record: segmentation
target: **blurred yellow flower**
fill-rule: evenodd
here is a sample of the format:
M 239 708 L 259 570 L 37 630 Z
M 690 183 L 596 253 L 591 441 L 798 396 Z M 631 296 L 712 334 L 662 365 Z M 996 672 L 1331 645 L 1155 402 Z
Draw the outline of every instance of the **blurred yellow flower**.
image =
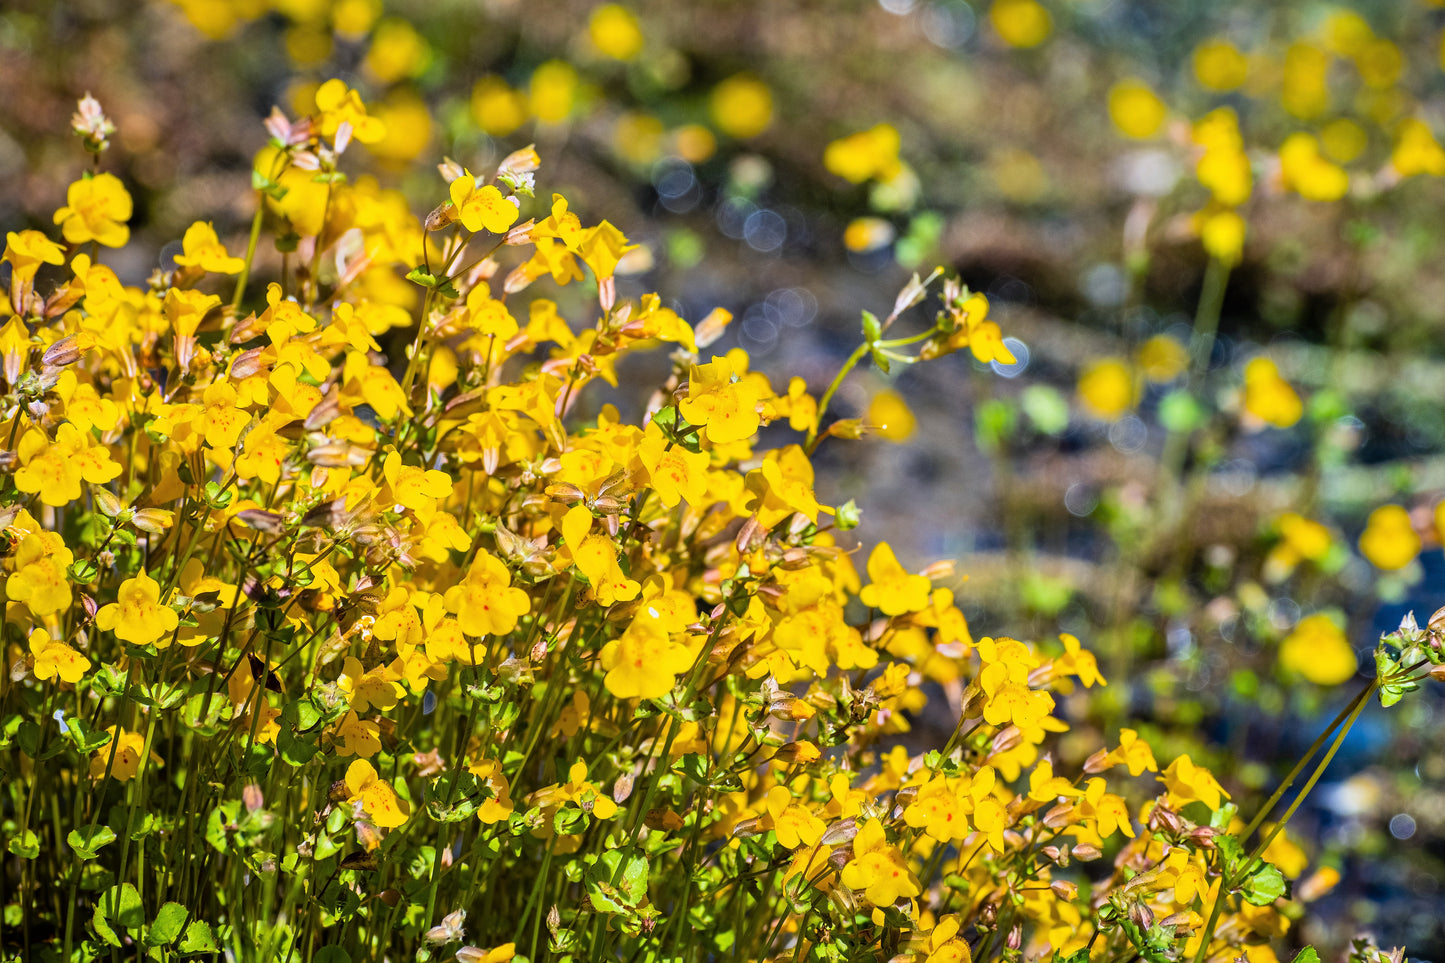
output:
M 1189 361 L 1188 349 L 1175 338 L 1168 335 L 1156 335 L 1145 341 L 1136 352 L 1135 362 L 1148 380 L 1155 383 L 1168 383 L 1180 376 L 1187 369 Z
M 710 100 L 710 113 L 714 122 L 723 133 L 740 140 L 751 139 L 763 133 L 772 124 L 774 109 L 772 92 L 766 84 L 751 74 L 741 73 L 724 80 L 714 88 Z
M 1044 42 L 1051 33 L 1052 19 L 1047 10 L 1034 0 L 995 0 L 988 15 L 993 28 L 1008 45 L 1018 48 L 1033 48 Z
M 1314 136 L 1303 132 L 1297 132 L 1286 138 L 1279 151 L 1281 180 L 1286 189 L 1293 190 L 1308 200 L 1333 201 L 1343 197 L 1349 187 L 1349 175 L 1343 168 L 1331 162 L 1319 153 L 1319 143 Z
M 629 9 L 618 4 L 605 4 L 594 11 L 589 19 L 588 34 L 593 44 L 602 54 L 617 60 L 626 61 L 635 58 L 643 49 L 644 39 L 637 18 Z
M 574 67 L 562 60 L 552 60 L 539 65 L 532 75 L 529 86 L 529 103 L 531 112 L 540 123 L 555 124 L 565 120 L 574 112 L 580 90 L 580 80 Z
M 916 430 L 917 424 L 916 419 L 901 394 L 890 389 L 885 389 L 875 394 L 871 400 L 863 419 L 874 434 L 888 441 L 902 443 L 912 437 Z
M 1289 113 L 1306 120 L 1319 116 L 1329 108 L 1330 102 L 1327 80 L 1330 58 L 1324 50 L 1304 42 L 1298 42 L 1291 45 L 1286 52 L 1281 97 L 1283 105 Z
M 1241 260 L 1247 231 L 1247 222 L 1233 209 L 1207 210 L 1200 212 L 1198 229 L 1205 251 L 1226 266 L 1234 266 Z
M 1397 130 L 1396 143 L 1391 156 L 1391 164 L 1402 178 L 1427 173 L 1432 176 L 1445 176 L 1445 153 L 1427 123 L 1413 118 L 1402 122 Z
M 1195 78 L 1205 88 L 1219 92 L 1225 92 L 1237 89 L 1248 79 L 1249 63 L 1247 57 L 1228 41 L 1219 37 L 1213 37 L 1201 43 L 1194 51 L 1192 57 L 1192 67 Z
M 1320 141 L 1323 151 L 1333 160 L 1342 164 L 1355 160 L 1364 152 L 1369 142 L 1367 133 L 1361 125 L 1347 118 L 1336 118 L 1325 125 L 1320 132 Z
M 1365 530 L 1361 535 L 1358 543 L 1361 553 L 1378 568 L 1385 571 L 1395 571 L 1405 567 L 1415 559 L 1421 550 L 1421 539 L 1415 531 L 1408 511 L 1400 505 L 1388 504 L 1375 509 L 1368 518 Z
M 1137 390 L 1134 374 L 1126 362 L 1117 358 L 1104 358 L 1090 364 L 1081 374 L 1077 388 L 1078 397 L 1087 412 L 1097 418 L 1109 421 L 1116 420 L 1132 407 L 1137 397 Z
M 1146 83 L 1136 78 L 1127 78 L 1116 83 L 1111 87 L 1108 96 L 1108 110 L 1111 121 L 1119 131 L 1130 138 L 1144 140 L 1155 136 L 1161 131 L 1168 114 L 1168 107 Z
M 1250 414 L 1273 427 L 1288 428 L 1297 423 L 1303 415 L 1303 403 L 1294 388 L 1280 376 L 1277 367 L 1271 359 L 1258 357 L 1251 360 L 1245 367 L 1244 376 L 1245 383 L 1243 403 L 1245 410 Z
M 389 84 L 420 75 L 427 67 L 430 57 L 430 50 L 426 41 L 407 20 L 396 18 L 388 18 L 378 23 L 374 31 L 363 64 L 368 73 L 380 83 Z
M 844 232 L 844 245 L 848 250 L 859 253 L 881 249 L 891 243 L 896 235 L 896 231 L 891 223 L 879 217 L 860 217 L 850 221 Z
M 889 124 L 880 124 L 869 129 L 830 142 L 824 150 L 824 165 L 828 171 L 853 183 L 861 183 L 870 179 L 886 181 L 894 177 L 902 169 L 899 154 L 901 142 L 897 129 Z
M 525 96 L 512 88 L 500 77 L 489 75 L 478 80 L 472 90 L 470 104 L 472 118 L 483 131 L 492 136 L 503 137 L 513 132 L 528 119 L 528 104 Z
M 375 116 L 385 124 L 386 134 L 381 140 L 371 145 L 372 154 L 382 160 L 400 164 L 411 161 L 430 147 L 432 138 L 432 119 L 425 101 L 411 90 L 396 90 L 375 106 Z
M 1346 681 L 1354 675 L 1358 667 L 1356 656 L 1340 626 L 1329 615 L 1318 613 L 1301 620 L 1280 645 L 1279 662 L 1283 668 L 1319 685 L 1336 685 Z

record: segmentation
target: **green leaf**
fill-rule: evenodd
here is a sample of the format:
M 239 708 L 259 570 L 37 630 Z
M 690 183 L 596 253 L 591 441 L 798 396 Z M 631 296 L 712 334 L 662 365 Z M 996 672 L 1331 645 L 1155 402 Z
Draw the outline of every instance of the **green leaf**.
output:
M 66 719 L 67 730 L 65 734 L 81 754 L 91 754 L 108 744 L 111 738 L 110 734 L 103 730 L 94 730 L 89 728 L 87 724 L 81 716 Z
M 1245 881 L 1241 889 L 1244 899 L 1254 905 L 1267 906 L 1286 893 L 1288 886 L 1282 874 L 1273 864 L 1266 863 Z
M 410 271 L 405 278 L 419 285 L 428 288 L 435 288 L 438 284 L 438 280 L 437 276 L 429 272 L 422 266 L 418 266 Z
M 1292 963 L 1320 963 L 1320 958 L 1314 947 L 1310 946 L 1305 946 L 1294 958 Z
M 314 963 L 351 963 L 351 957 L 346 950 L 338 946 L 327 946 L 320 949 L 313 957 Z
M 126 929 L 137 929 L 144 923 L 144 915 L 142 901 L 134 885 L 127 883 L 109 888 L 96 904 L 91 924 L 104 940 L 114 946 L 121 946 L 121 941 L 110 924 L 118 922 Z
M 178 947 L 180 952 L 186 954 L 217 952 L 219 948 L 216 943 L 209 924 L 200 920 L 194 920 L 186 926 L 185 933 Z M 319 955 L 312 959 L 320 959 Z
M 160 908 L 154 921 L 145 936 L 145 944 L 152 946 L 163 946 L 174 942 L 180 935 L 189 913 L 185 907 L 175 902 L 167 902 Z
M 38 838 L 35 832 L 27 829 L 22 835 L 12 837 L 8 840 L 7 848 L 10 853 L 25 859 L 36 859 L 39 851 Z
M 116 834 L 109 826 L 88 826 L 83 829 L 72 830 L 67 837 L 68 842 L 82 860 L 94 859 L 101 848 L 118 838 Z

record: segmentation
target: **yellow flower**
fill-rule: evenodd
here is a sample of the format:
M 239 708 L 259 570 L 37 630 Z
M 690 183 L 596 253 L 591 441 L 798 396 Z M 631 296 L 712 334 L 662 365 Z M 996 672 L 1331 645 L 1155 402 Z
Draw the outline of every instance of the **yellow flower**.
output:
M 692 452 L 678 445 L 670 445 L 655 424 L 650 422 L 637 449 L 639 460 L 647 472 L 649 483 L 665 507 L 674 509 L 684 497 L 693 506 L 699 506 L 706 496 L 710 459 L 706 452 Z
M 405 78 L 418 76 L 429 65 L 430 51 L 426 41 L 406 19 L 391 17 L 379 22 L 372 32 L 371 43 L 364 60 L 365 69 L 375 78 L 385 84 L 394 83 Z
M 1402 506 L 1390 504 L 1379 507 L 1372 512 L 1358 542 L 1361 553 L 1378 568 L 1385 571 L 1395 571 L 1403 568 L 1415 559 L 1421 549 L 1421 539 L 1415 531 L 1408 512 Z
M 1108 421 L 1116 420 L 1131 408 L 1137 397 L 1137 389 L 1133 372 L 1124 360 L 1116 358 L 1106 358 L 1091 363 L 1080 376 L 1077 389 L 1079 398 L 1085 409 L 1093 416 Z
M 320 134 L 335 139 L 338 150 L 343 149 L 350 136 L 362 143 L 369 144 L 379 142 L 385 135 L 385 127 L 381 120 L 369 115 L 359 93 L 347 87 L 344 81 L 333 77 L 321 85 L 315 96 L 316 109 L 321 112 L 320 123 Z M 347 125 L 348 134 L 342 130 L 342 124 Z
M 1105 792 L 1106 784 L 1104 779 L 1095 777 L 1087 781 L 1080 812 L 1087 818 L 1095 820 L 1095 829 L 1101 837 L 1107 838 L 1117 831 L 1121 831 L 1130 838 L 1134 838 L 1135 834 L 1123 797 Z
M 1329 615 L 1318 613 L 1301 620 L 1281 644 L 1279 658 L 1282 667 L 1318 685 L 1336 685 L 1352 678 L 1358 668 L 1355 654 L 1340 626 Z
M 1158 768 L 1151 747 L 1134 729 L 1124 728 L 1120 732 L 1120 746 L 1106 755 L 1106 762 L 1110 765 L 1126 765 L 1131 775 L 1137 777 L 1145 771 L 1157 772 Z
M 102 173 L 73 182 L 67 190 L 67 204 L 55 212 L 54 223 L 61 225 L 64 238 L 71 244 L 80 244 L 92 241 L 110 247 L 123 247 L 129 239 L 129 228 L 125 225 L 133 213 L 133 202 L 121 181 L 112 174 Z
M 1149 86 L 1137 78 L 1128 78 L 1113 85 L 1108 93 L 1108 109 L 1111 120 L 1117 129 L 1128 137 L 1140 140 L 1147 140 L 1157 135 L 1163 126 L 1168 114 L 1168 108 Z
M 924 576 L 912 574 L 903 569 L 888 542 L 880 542 L 870 554 L 867 566 L 871 584 L 863 588 L 859 596 L 864 605 L 878 609 L 886 615 L 894 616 L 921 611 L 929 606 L 930 580 Z
M 1243 406 L 1248 413 L 1270 425 L 1281 428 L 1291 427 L 1299 421 L 1303 414 L 1303 403 L 1295 389 L 1279 375 L 1278 370 L 1273 361 L 1263 357 L 1256 357 L 1247 364 L 1244 372 L 1245 384 Z
M 1059 636 L 1065 647 L 1065 653 L 1053 660 L 1054 674 L 1075 675 L 1085 687 L 1091 687 L 1096 684 L 1105 685 L 1106 681 L 1098 669 L 1096 659 L 1093 653 L 1083 650 L 1080 641 L 1072 634 L 1064 633 Z
M 96 751 L 89 763 L 89 777 L 98 780 L 105 776 L 108 764 L 110 767 L 110 777 L 120 782 L 125 782 L 135 777 L 139 771 L 145 746 L 144 734 L 121 729 L 113 725 L 105 729 L 115 743 L 114 747 L 110 742 Z M 152 753 L 150 758 L 159 764 L 160 758 Z M 113 751 L 114 757 L 113 764 L 110 757 Z
M 467 635 L 475 637 L 506 634 L 514 629 L 519 618 L 530 610 L 531 600 L 524 590 L 511 586 L 511 574 L 501 561 L 482 549 L 474 559 L 464 579 L 445 591 L 444 600 L 447 611 L 456 613 L 458 622 Z
M 1203 802 L 1210 810 L 1218 810 L 1222 799 L 1231 798 L 1206 768 L 1195 765 L 1187 753 L 1175 759 L 1157 779 L 1165 784 L 1167 791 L 1167 804 L 1176 810 L 1193 801 Z
M 338 724 L 334 737 L 336 741 L 335 747 L 337 755 L 344 756 L 356 755 L 364 759 L 369 758 L 381 750 L 381 744 L 378 737 L 380 728 L 376 722 L 361 719 L 354 710 L 349 710 Z
M 826 828 L 822 820 L 807 808 L 794 800 L 793 795 L 786 786 L 776 785 L 769 790 L 766 799 L 766 810 L 779 843 L 789 850 L 795 850 L 801 846 L 812 847 L 817 846 Z
M 60 265 L 64 263 L 64 250 L 38 230 L 26 230 L 19 232 L 7 232 L 7 245 L 0 260 L 12 264 L 12 284 L 33 279 L 41 263 Z
M 34 674 L 38 680 L 45 681 L 58 676 L 65 683 L 76 684 L 91 667 L 90 660 L 69 646 L 66 642 L 52 639 L 46 629 L 38 628 L 30 633 L 28 643 L 34 662 Z
M 406 823 L 410 810 L 409 804 L 397 796 L 391 785 L 380 779 L 375 768 L 366 759 L 356 759 L 348 766 L 345 781 L 352 802 L 360 801 L 363 811 L 370 821 L 382 829 L 394 828 Z
M 741 73 L 725 79 L 713 90 L 710 101 L 710 110 L 713 121 L 723 133 L 740 140 L 751 139 L 761 134 L 771 125 L 773 118 L 773 96 L 767 85 L 751 74 Z
M 912 898 L 922 893 L 918 881 L 897 849 L 888 843 L 882 822 L 877 819 L 869 819 L 853 839 L 853 859 L 842 869 L 841 880 L 851 889 L 864 892 L 868 900 L 877 906 L 890 906 L 901 897 Z
M 21 537 L 13 559 L 14 571 L 5 587 L 10 600 L 25 604 L 32 614 L 42 616 L 58 613 L 70 608 L 72 597 L 68 568 L 75 558 L 57 532 L 40 531 Z
M 1013 47 L 1026 49 L 1036 47 L 1049 37 L 1052 27 L 1052 19 L 1047 10 L 1034 0 L 995 0 L 988 15 L 993 28 L 1006 43 Z
M 624 254 L 639 247 L 628 243 L 625 236 L 611 223 L 605 220 L 598 225 L 583 232 L 578 239 L 576 252 L 593 272 L 599 282 L 612 277 L 618 263 Z
M 593 44 L 601 53 L 616 60 L 627 61 L 633 59 L 642 51 L 644 41 L 636 15 L 620 4 L 608 3 L 594 10 L 589 21 L 589 36 Z
M 902 166 L 899 155 L 901 141 L 898 130 L 890 124 L 883 123 L 871 128 L 830 142 L 824 151 L 824 165 L 828 171 L 855 184 L 874 179 L 885 182 L 891 180 L 901 172 Z
M 1076 797 L 1084 794 L 1078 789 L 1068 780 L 1054 775 L 1051 761 L 1047 758 L 1040 761 L 1030 774 L 1028 797 L 1036 802 L 1049 803 L 1060 797 Z
M 457 216 L 468 231 L 477 232 L 485 230 L 495 234 L 505 233 L 518 219 L 519 211 L 517 206 L 492 185 L 477 187 L 475 177 L 468 172 L 452 182 L 449 188 L 450 197 L 456 208 Z
M 239 273 L 245 265 L 244 259 L 230 256 L 219 240 L 214 228 L 210 223 L 197 221 L 188 228 L 183 238 L 183 253 L 173 259 L 178 266 L 194 266 L 207 272 L 231 275 Z
M 119 639 L 141 645 L 156 643 L 175 630 L 178 623 L 178 614 L 159 600 L 159 584 L 142 571 L 136 576 L 122 582 L 117 595 L 117 601 L 100 608 L 96 615 L 96 624 L 101 630 L 113 632 Z M 169 645 L 168 640 L 159 647 Z
M 641 698 L 646 699 L 660 698 L 672 690 L 677 675 L 691 667 L 694 658 L 686 646 L 674 642 L 659 619 L 644 611 L 635 618 L 621 636 L 608 642 L 601 651 L 601 664 L 606 673 L 603 681 L 609 692 L 621 699 Z
M 58 427 L 55 440 L 51 442 L 41 431 L 29 431 L 22 438 L 16 451 L 22 467 L 13 474 L 16 486 L 21 492 L 38 494 L 42 503 L 54 507 L 63 506 L 81 497 L 81 480 L 96 484 L 107 484 L 120 474 L 121 466 L 113 461 L 105 448 L 95 443 L 90 435 L 83 432 L 67 421 Z
M 749 379 L 734 380 L 733 366 L 727 358 L 714 356 L 711 363 L 704 365 L 692 364 L 687 397 L 679 405 L 679 413 L 691 424 L 707 427 L 707 439 L 713 444 L 725 444 L 746 439 L 756 433 L 761 423 L 757 408 L 760 398 L 755 384 Z

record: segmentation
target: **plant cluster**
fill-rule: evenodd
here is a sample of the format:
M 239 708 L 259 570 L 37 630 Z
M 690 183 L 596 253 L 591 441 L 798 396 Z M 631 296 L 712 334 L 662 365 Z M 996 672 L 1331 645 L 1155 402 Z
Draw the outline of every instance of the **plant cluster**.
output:
M 684 960 L 1233 960 L 1274 963 L 1273 943 L 1339 874 L 1308 869 L 1298 846 L 1269 817 L 1291 780 L 1247 823 L 1215 777 L 1185 753 L 1162 764 L 1135 730 L 1124 726 L 1077 771 L 1056 770 L 1050 737 L 1069 728 L 1055 696 L 1106 682 L 1078 639 L 974 638 L 956 603 L 951 563 L 909 572 L 882 541 L 855 565 L 855 508 L 819 504 L 810 457 L 821 442 L 868 432 L 866 422 L 826 418 L 843 376 L 866 357 L 885 370 L 965 349 L 981 362 L 1012 360 L 983 297 L 946 280 L 932 323 L 907 336 L 890 329 L 926 298 L 931 280 L 912 279 L 885 320 L 864 313 L 864 342 L 817 400 L 800 378 L 778 391 L 740 349 L 710 356 L 727 312 L 690 324 L 653 295 L 619 300 L 614 273 L 632 246 L 609 222 L 586 227 L 564 198 L 533 199 L 540 158 L 530 147 L 508 156 L 490 178 L 445 162 L 446 199 L 419 221 L 399 196 L 342 170 L 347 146 L 385 136 L 357 92 L 332 79 L 300 121 L 273 112 L 253 176 L 258 206 L 244 255 L 228 251 L 205 221 L 190 226 L 172 263 L 138 286 L 123 284 L 100 250 L 126 244 L 132 198 L 100 162 L 113 126 L 88 97 L 73 122 L 96 160 L 54 215 L 59 234 L 10 232 L 3 327 L 5 684 L 0 709 L 6 847 L 3 944 L 37 960 L 224 954 L 233 959 Z M 628 356 L 668 346 L 667 367 L 644 411 L 588 406 L 589 384 L 626 377 Z M 1408 688 L 1440 649 L 1435 636 L 1415 631 L 1376 684 Z M 944 700 L 957 723 L 944 746 L 917 745 L 909 723 L 929 700 Z M 416 327 L 404 357 L 383 355 L 378 336 Z M 249 282 L 265 253 L 275 273 L 262 298 Z M 1349 728 L 1373 684 L 1318 742 Z

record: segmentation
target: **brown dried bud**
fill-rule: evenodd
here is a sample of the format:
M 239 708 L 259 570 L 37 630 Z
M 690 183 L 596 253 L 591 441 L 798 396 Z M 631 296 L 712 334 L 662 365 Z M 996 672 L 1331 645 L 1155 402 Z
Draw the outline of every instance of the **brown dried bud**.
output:
M 81 353 L 79 346 L 79 335 L 72 334 L 61 338 L 49 347 L 42 355 L 42 362 L 48 366 L 66 366 L 74 363 L 79 360 Z
M 1064 880 L 1055 880 L 1049 886 L 1056 896 L 1065 901 L 1073 901 L 1077 895 L 1078 889 L 1077 885 L 1072 882 Z
M 172 512 L 160 509 L 146 508 L 135 512 L 130 523 L 137 529 L 153 534 L 161 534 L 171 527 L 174 517 Z
M 426 217 L 424 223 L 424 231 L 431 232 L 441 230 L 456 222 L 457 216 L 455 206 L 448 200 L 434 208 Z
M 308 462 L 322 468 L 360 467 L 366 464 L 372 453 L 345 441 L 333 441 L 312 448 L 305 454 Z
M 115 518 L 125 509 L 125 505 L 115 494 L 104 488 L 94 487 L 92 491 L 92 497 L 96 508 L 108 517 Z
M 243 787 L 242 800 L 247 811 L 254 814 L 264 807 L 264 795 L 260 786 L 255 783 L 248 783 Z
M 306 431 L 317 431 L 341 415 L 342 411 L 337 392 L 334 387 L 321 401 L 316 404 L 303 422 Z
M 1085 762 L 1083 766 L 1083 770 L 1086 774 L 1093 775 L 1107 770 L 1112 767 L 1112 763 L 1107 761 L 1110 751 L 1106 749 L 1100 749 L 1091 755 Z
M 233 518 L 244 526 L 271 534 L 280 534 L 284 529 L 283 519 L 279 514 L 258 509 L 248 509 L 237 513 Z
M 725 309 L 719 307 L 714 309 L 698 323 L 694 331 L 695 342 L 699 350 L 708 347 L 721 337 L 733 319 L 733 315 Z
M 231 364 L 230 375 L 233 379 L 244 380 L 261 372 L 265 367 L 262 361 L 262 348 L 254 348 L 237 354 Z
M 859 830 L 856 818 L 850 817 L 834 823 L 826 829 L 820 840 L 821 844 L 827 846 L 832 846 L 845 843 L 850 843 L 856 836 Z
M 618 776 L 613 786 L 612 797 L 615 802 L 619 804 L 623 803 L 631 796 L 635 781 L 635 775 L 630 772 L 624 772 Z
M 746 554 L 755 550 L 763 544 L 767 535 L 767 530 L 761 523 L 756 513 L 748 518 L 739 531 L 734 542 L 735 546 L 740 553 Z
M 585 499 L 585 494 L 580 488 L 569 483 L 559 483 L 547 486 L 545 493 L 548 497 L 565 505 L 573 505 Z
M 1142 929 L 1148 929 L 1153 925 L 1155 918 L 1154 914 L 1147 905 L 1141 902 L 1134 902 L 1129 909 L 1129 918 Z

